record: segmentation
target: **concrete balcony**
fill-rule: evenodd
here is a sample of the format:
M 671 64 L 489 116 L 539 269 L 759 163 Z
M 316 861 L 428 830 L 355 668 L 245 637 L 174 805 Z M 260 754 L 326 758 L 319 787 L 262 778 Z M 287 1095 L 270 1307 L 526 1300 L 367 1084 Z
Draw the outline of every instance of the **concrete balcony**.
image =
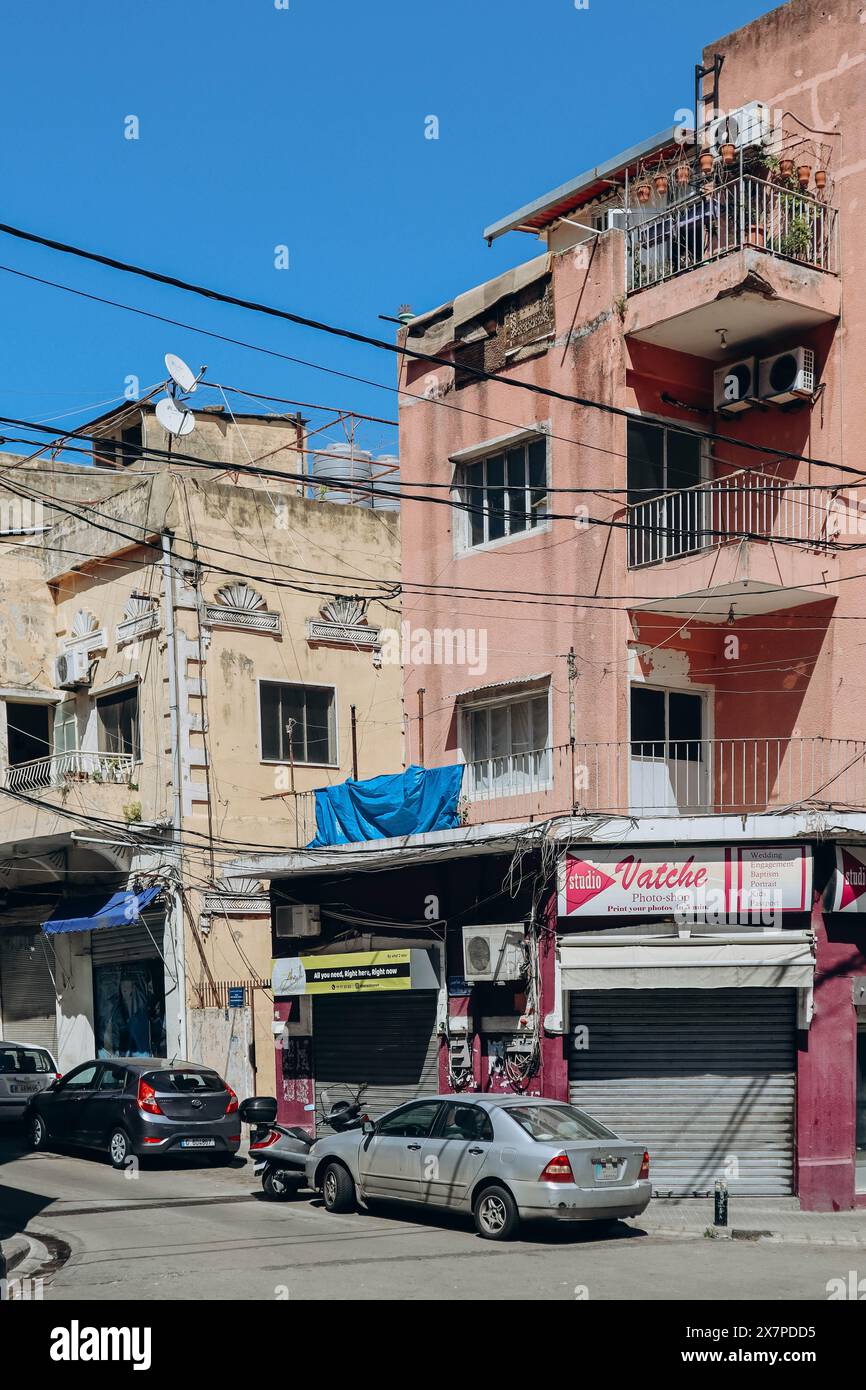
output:
M 677 817 L 685 815 L 746 815 L 807 805 L 860 810 L 866 809 L 866 739 L 777 737 L 703 739 L 649 743 L 623 741 L 583 742 L 468 765 L 464 776 L 465 820 L 471 822 L 538 819 L 575 810 L 590 814 L 653 817 Z
M 624 326 L 626 336 L 701 357 L 722 359 L 749 342 L 808 331 L 840 317 L 841 295 L 838 273 L 838 220 L 836 210 L 808 195 L 746 175 L 723 185 L 711 194 L 689 198 L 652 219 L 630 228 L 626 234 L 628 300 Z M 727 345 L 722 346 L 718 334 L 722 304 Z
M 19 764 L 8 766 L 3 770 L 3 786 L 8 790 L 28 793 L 47 788 L 62 788 L 73 782 L 107 783 L 115 785 L 130 785 L 136 760 L 132 755 L 80 750 L 74 750 Z

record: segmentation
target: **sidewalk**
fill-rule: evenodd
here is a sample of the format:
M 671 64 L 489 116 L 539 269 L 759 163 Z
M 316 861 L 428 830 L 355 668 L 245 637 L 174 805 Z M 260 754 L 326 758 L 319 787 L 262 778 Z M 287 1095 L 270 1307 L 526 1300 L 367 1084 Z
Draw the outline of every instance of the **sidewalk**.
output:
M 831 1213 L 799 1211 L 795 1199 L 729 1199 L 728 1224 L 726 1228 L 714 1228 L 714 1203 L 712 1199 L 667 1199 L 657 1198 L 635 1222 L 652 1234 L 704 1236 L 720 1239 L 767 1240 L 793 1244 L 835 1246 L 866 1249 L 866 1209 Z

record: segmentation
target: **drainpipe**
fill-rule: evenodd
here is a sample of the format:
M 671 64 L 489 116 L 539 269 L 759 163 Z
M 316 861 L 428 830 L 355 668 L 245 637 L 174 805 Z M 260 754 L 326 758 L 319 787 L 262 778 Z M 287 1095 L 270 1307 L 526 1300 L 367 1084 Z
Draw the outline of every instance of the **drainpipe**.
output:
M 182 825 L 182 762 L 180 732 L 177 636 L 175 624 L 174 579 L 172 560 L 172 535 L 168 531 L 161 534 L 164 613 L 167 647 L 173 798 L 172 822 L 173 836 L 173 856 L 176 873 L 172 894 L 172 914 L 174 934 L 174 949 L 179 997 L 178 1004 L 178 1051 L 181 1059 L 187 1056 L 187 1015 L 184 911 L 181 893 L 183 868 L 181 833 Z

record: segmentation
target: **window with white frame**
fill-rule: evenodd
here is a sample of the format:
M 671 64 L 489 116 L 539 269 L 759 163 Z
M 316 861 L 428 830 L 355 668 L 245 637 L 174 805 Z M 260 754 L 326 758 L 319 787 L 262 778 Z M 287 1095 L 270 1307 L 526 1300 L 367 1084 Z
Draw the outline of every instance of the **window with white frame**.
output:
M 468 775 L 468 794 L 476 798 L 525 794 L 549 786 L 551 777 L 551 754 L 549 734 L 549 701 L 547 691 L 529 696 L 475 706 L 469 705 L 463 710 L 463 733 Z
M 456 484 L 461 501 L 465 504 L 464 548 L 472 548 L 505 538 L 524 534 L 538 526 L 547 516 L 547 442 L 545 438 L 533 437 L 458 466 Z
M 74 698 L 63 701 L 56 706 L 54 714 L 53 749 L 55 755 L 59 755 L 76 752 L 78 745 L 77 703 Z
M 336 704 L 334 688 L 269 681 L 260 681 L 261 748 L 263 760 L 268 761 L 301 764 L 336 765 L 338 761 L 336 730 Z

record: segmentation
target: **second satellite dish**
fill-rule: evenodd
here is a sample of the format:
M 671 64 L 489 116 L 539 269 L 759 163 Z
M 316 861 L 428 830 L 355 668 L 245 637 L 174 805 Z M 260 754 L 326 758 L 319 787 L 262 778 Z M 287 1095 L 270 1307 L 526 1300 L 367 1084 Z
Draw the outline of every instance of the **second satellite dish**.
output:
M 190 394 L 196 390 L 198 380 L 189 367 L 179 356 L 168 352 L 164 358 L 165 365 L 171 379 L 180 390 Z
M 193 412 L 178 407 L 174 400 L 169 397 L 165 397 L 158 402 L 155 409 L 155 413 L 159 422 L 168 433 L 177 436 L 187 435 L 194 430 L 196 421 Z

